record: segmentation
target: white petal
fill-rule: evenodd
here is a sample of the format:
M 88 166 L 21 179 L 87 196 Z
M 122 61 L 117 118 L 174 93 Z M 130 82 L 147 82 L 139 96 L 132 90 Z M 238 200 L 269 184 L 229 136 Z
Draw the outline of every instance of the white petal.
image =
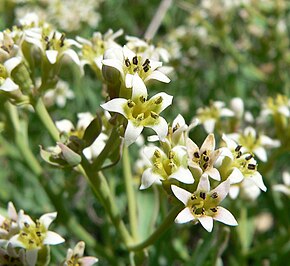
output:
M 284 105 L 279 107 L 278 108 L 278 112 L 287 117 L 289 117 L 290 115 L 289 107 Z
M 276 184 L 278 185 L 274 185 L 273 188 L 274 191 L 281 192 L 285 194 L 286 195 L 290 196 L 290 188 L 282 184 Z
M 234 112 L 227 108 L 224 108 L 220 110 L 220 116 L 223 117 L 230 117 L 234 116 Z
M 133 58 L 134 57 L 137 55 L 132 51 L 125 45 L 123 47 L 123 52 L 125 60 L 127 58 L 131 61 Z
M 204 141 L 200 149 L 200 151 L 201 155 L 204 151 L 214 151 L 215 147 L 215 141 L 214 134 L 209 134 Z
M 51 64 L 55 64 L 57 60 L 58 52 L 57 50 L 48 50 L 45 52 L 48 60 Z
M 6 78 L 4 82 L 0 87 L 0 90 L 8 92 L 11 92 L 19 89 L 19 86 L 15 83 L 10 78 Z
M 263 181 L 262 175 L 258 172 L 254 172 L 256 173 L 252 176 L 248 178 L 251 179 L 262 191 L 266 191 L 267 189 Z
M 271 148 L 269 147 L 274 148 L 281 146 L 280 145 L 280 141 L 271 139 L 270 137 L 263 135 L 259 137 L 261 138 L 260 139 L 262 146 L 265 146 Z
M 123 98 L 115 98 L 103 104 L 101 104 L 101 107 L 106 110 L 112 112 L 116 112 L 121 114 L 126 117 L 127 117 L 124 111 L 123 105 L 127 104 L 127 100 Z
M 21 57 L 13 57 L 9 59 L 4 63 L 4 65 L 8 73 L 11 74 L 11 73 L 15 67 L 16 67 L 20 64 L 22 60 Z
M 212 179 L 219 181 L 221 180 L 221 177 L 219 171 L 215 168 L 211 168 L 207 170 L 206 171 L 205 173 L 209 175 Z
M 124 137 L 125 139 L 125 144 L 128 146 L 135 142 L 141 133 L 144 127 L 142 126 L 136 126 L 129 120 L 128 119 L 128 123 L 126 128 Z
M 151 161 L 156 150 L 157 151 L 161 154 L 161 157 L 166 157 L 166 155 L 159 147 L 153 146 L 146 146 L 145 148 L 144 146 L 143 152 L 145 156 L 149 161 L 151 164 Z
M 45 228 L 47 229 L 49 227 L 53 220 L 55 220 L 57 216 L 57 212 L 52 212 L 54 213 L 48 213 L 43 215 L 39 218 L 39 222 L 44 225 Z
M 144 81 L 145 82 L 149 81 L 150 80 L 157 80 L 165 83 L 169 83 L 170 81 L 170 79 L 163 73 L 157 70 L 153 71 L 150 75 L 148 75 Z
M 62 132 L 68 133 L 72 131 L 73 129 L 74 131 L 74 126 L 70 120 L 64 119 L 63 120 L 57 121 L 55 123 L 56 126 L 59 131 Z
M 187 207 L 181 211 L 177 216 L 175 219 L 175 223 L 186 223 L 191 221 L 194 220 L 194 217 L 191 212 L 189 208 Z
M 159 114 L 160 113 L 170 105 L 172 104 L 173 96 L 167 94 L 167 93 L 162 92 L 160 93 L 159 93 L 153 96 L 150 100 L 151 103 L 151 101 L 153 102 L 160 97 L 162 97 L 162 101 L 161 105 L 158 110 Z
M 203 122 L 204 127 L 206 132 L 209 134 L 209 133 L 213 133 L 214 131 L 215 125 L 215 121 L 216 123 L 215 119 L 207 119 L 207 120 Z
M 192 184 L 194 183 L 194 179 L 189 169 L 183 167 L 179 167 L 174 173 L 169 176 L 169 178 L 173 178 L 183 183 L 188 184 Z
M 151 125 L 145 126 L 151 128 L 156 132 L 158 136 L 160 141 L 164 141 L 165 137 L 166 138 L 168 131 L 168 125 L 166 121 L 163 117 L 159 117 L 155 120 L 158 120 L 156 124 L 155 125 Z
M 237 168 L 235 166 L 232 172 L 229 176 L 228 179 L 230 180 L 230 184 L 234 184 L 239 183 L 244 179 L 243 173 L 242 175 L 241 171 Z
M 140 97 L 141 96 L 145 97 L 147 100 L 147 95 L 148 95 L 146 86 L 145 85 L 143 81 L 139 76 L 138 74 L 134 74 L 133 78 L 132 79 L 132 98 L 133 100 Z
M 186 125 L 185 121 L 182 115 L 180 114 L 178 114 L 176 118 L 173 120 L 172 124 L 172 128 L 176 127 L 177 123 L 179 126 L 180 127 L 181 127 L 185 125 Z
M 186 190 L 174 185 L 171 185 L 171 189 L 173 193 L 176 197 L 179 200 L 185 205 L 187 205 L 188 200 L 191 198 L 192 195 L 193 194 L 187 191 Z
M 37 261 L 38 254 L 38 250 L 36 249 L 32 249 L 34 250 L 26 250 L 26 260 L 28 264 L 28 266 L 35 266 Z
M 64 242 L 66 240 L 64 239 L 60 236 L 60 235 L 56 233 L 51 231 L 47 231 L 46 234 L 46 236 L 44 240 L 43 239 L 43 244 L 46 245 L 56 245 Z
M 124 75 L 123 68 L 123 64 L 119 61 L 115 59 L 104 59 L 103 61 L 102 59 L 102 64 L 108 67 L 112 67 L 116 69 L 120 72 L 122 76 Z
M 140 190 L 146 189 L 152 185 L 156 181 L 160 179 L 160 176 L 156 174 L 152 171 L 152 168 L 148 168 L 143 172 L 142 176 Z
M 218 196 L 218 201 L 221 202 L 227 195 L 229 191 L 230 187 L 230 182 L 228 178 L 227 180 L 223 182 L 210 192 L 212 193 L 216 192 Z
M 98 259 L 94 257 L 87 256 L 79 259 L 78 258 L 78 262 L 83 266 L 90 266 L 98 262 Z
M 33 220 L 32 220 L 30 216 L 26 215 L 23 210 L 20 210 L 18 216 L 18 221 L 19 227 L 22 229 L 23 228 L 25 223 L 27 223 L 27 224 L 35 226 L 35 224 Z
M 237 226 L 238 224 L 236 220 L 232 214 L 226 209 L 220 206 L 218 208 L 217 206 L 217 211 L 214 216 L 213 219 L 228 225 L 233 226 Z
M 228 137 L 228 135 L 223 134 L 222 137 L 223 141 L 226 143 L 227 147 L 231 150 L 235 150 L 235 149 L 237 146 L 237 144 L 232 138 Z
M 61 56 L 63 57 L 64 56 L 68 56 L 76 65 L 80 66 L 80 60 L 77 54 L 74 50 L 70 49 L 68 49 L 64 51 Z
M 199 221 L 204 228 L 209 232 L 211 232 L 213 228 L 213 218 L 209 216 L 202 216 L 198 218 Z
M 126 88 L 132 88 L 133 84 L 133 77 L 134 75 L 128 73 L 127 75 L 126 73 L 125 80 L 125 84 Z
M 210 185 L 208 177 L 206 174 L 203 174 L 200 178 L 200 180 L 198 186 L 196 190 L 199 191 L 208 192 L 210 189 Z
M 240 190 L 239 186 L 235 185 L 231 186 L 230 185 L 229 195 L 231 199 L 236 199 L 238 195 Z
M 290 186 L 290 176 L 289 172 L 284 171 L 282 174 L 282 178 L 284 183 L 286 186 Z
M 258 147 L 253 150 L 253 151 L 258 158 L 263 162 L 266 162 L 267 160 L 267 155 L 266 150 L 262 147 Z
M 18 234 L 16 235 L 15 235 L 9 239 L 9 243 L 14 247 L 18 247 L 25 248 L 25 246 L 22 242 L 21 243 L 18 239 L 20 235 Z

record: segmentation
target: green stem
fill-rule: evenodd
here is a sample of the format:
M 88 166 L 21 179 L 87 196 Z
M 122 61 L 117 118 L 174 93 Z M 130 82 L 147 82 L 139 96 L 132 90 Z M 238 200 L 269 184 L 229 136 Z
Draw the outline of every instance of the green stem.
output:
M 36 102 L 33 105 L 36 112 L 38 116 L 54 140 L 57 141 L 59 140 L 59 132 L 49 114 L 41 98 L 38 98 Z
M 131 231 L 134 239 L 136 240 L 138 237 L 137 216 L 137 212 L 136 197 L 134 189 L 134 184 L 131 169 L 130 158 L 128 150 L 128 147 L 124 146 L 123 153 L 123 172 L 126 190 L 128 201 L 129 220 L 130 224 Z
M 82 157 L 82 163 L 81 167 L 85 170 L 86 176 L 93 190 L 97 196 L 100 200 L 107 212 L 112 222 L 122 239 L 122 240 L 127 247 L 132 243 L 132 239 L 124 223 L 121 218 L 118 208 L 116 204 L 116 199 L 113 197 L 106 179 L 101 171 L 95 171 L 85 157 Z
M 177 206 L 176 206 L 170 211 L 168 215 L 162 223 L 147 239 L 142 242 L 138 244 L 129 246 L 128 249 L 128 250 L 133 251 L 138 251 L 142 250 L 151 245 L 159 238 L 160 238 L 163 233 L 172 225 L 175 218 L 180 211 L 184 206 L 183 205 L 179 205 Z

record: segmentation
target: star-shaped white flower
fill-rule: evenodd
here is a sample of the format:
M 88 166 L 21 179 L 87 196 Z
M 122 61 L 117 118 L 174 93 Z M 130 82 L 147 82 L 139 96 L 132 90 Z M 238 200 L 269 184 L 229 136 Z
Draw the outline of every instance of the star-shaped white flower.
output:
M 63 262 L 62 266 L 71 266 L 75 265 L 84 266 L 89 266 L 93 265 L 98 262 L 98 259 L 94 257 L 90 256 L 82 256 L 84 255 L 85 243 L 82 241 L 81 241 L 77 243 L 77 245 L 73 248 L 75 249 L 68 249 L 66 258 L 65 262 Z
M 283 181 L 284 184 L 277 184 L 273 186 L 273 190 L 276 191 L 281 192 L 288 196 L 289 198 L 290 196 L 290 176 L 289 172 L 284 171 L 282 175 Z
M 157 147 L 144 147 L 144 153 L 150 166 L 143 172 L 142 177 L 140 189 L 145 189 L 149 187 L 154 183 L 160 183 L 163 181 L 171 179 L 175 179 L 183 183 L 190 184 L 194 183 L 194 179 L 190 171 L 187 167 L 187 153 L 185 147 L 179 146 L 175 146 L 167 155 L 160 149 Z
M 168 126 L 166 120 L 159 115 L 164 109 L 171 105 L 173 97 L 163 92 L 157 94 L 151 98 L 152 99 L 147 100 L 147 90 L 143 82 L 141 82 L 141 78 L 136 74 L 133 82 L 132 95 L 132 99 L 118 98 L 113 99 L 106 103 L 101 105 L 102 108 L 108 111 L 122 114 L 128 121 L 124 136 L 126 145 L 129 145 L 136 141 L 136 140 L 141 133 L 144 127 L 148 127 L 153 129 L 157 134 L 161 142 L 166 137 L 168 130 Z
M 189 160 L 188 158 L 188 165 L 199 172 L 199 175 L 205 174 L 218 181 L 221 179 L 219 171 L 214 167 L 214 165 L 219 156 L 221 155 L 222 149 L 215 150 L 215 139 L 213 134 L 209 134 L 205 140 L 204 141 L 200 149 L 199 148 L 192 140 L 188 138 L 186 143 Z
M 112 48 L 107 50 L 104 55 L 104 59 L 102 62 L 105 67 L 110 67 L 114 68 L 118 70 L 124 83 L 126 88 L 132 88 L 135 79 L 138 77 L 140 78 L 142 83 L 146 83 L 150 80 L 156 80 L 167 83 L 171 80 L 164 74 L 157 69 L 162 66 L 162 62 L 156 61 L 148 58 L 144 58 L 140 55 L 137 55 L 126 46 L 122 48 Z
M 26 249 L 26 259 L 29 266 L 35 266 L 37 261 L 38 251 L 46 245 L 56 245 L 64 242 L 65 241 L 61 236 L 54 232 L 48 230 L 48 228 L 54 219 L 56 218 L 57 214 L 56 212 L 52 213 L 43 214 L 35 223 L 28 215 L 24 214 L 23 210 L 20 210 L 18 217 L 18 225 L 20 229 L 20 232 L 12 237 L 8 242 L 14 247 L 18 247 Z
M 186 206 L 177 216 L 175 220 L 176 223 L 186 223 L 192 221 L 196 222 L 199 221 L 204 228 L 209 232 L 211 232 L 213 228 L 213 220 L 216 220 L 228 225 L 234 226 L 238 225 L 237 221 L 231 213 L 226 209 L 218 205 L 227 195 L 229 191 L 230 186 L 229 181 L 224 181 L 218 186 L 214 189 L 210 191 L 210 184 L 207 175 L 202 175 L 199 182 L 198 186 L 195 192 L 193 193 L 181 188 L 174 185 L 171 186 L 172 191 L 177 198 Z
M 251 127 L 246 127 L 242 133 L 237 133 L 227 134 L 227 137 L 231 138 L 241 145 L 242 145 L 245 150 L 245 151 L 254 153 L 261 161 L 265 162 L 267 161 L 267 157 L 266 148 L 275 148 L 280 146 L 280 141 L 278 140 L 274 140 L 267 136 L 263 134 L 257 134 L 256 130 L 255 129 Z

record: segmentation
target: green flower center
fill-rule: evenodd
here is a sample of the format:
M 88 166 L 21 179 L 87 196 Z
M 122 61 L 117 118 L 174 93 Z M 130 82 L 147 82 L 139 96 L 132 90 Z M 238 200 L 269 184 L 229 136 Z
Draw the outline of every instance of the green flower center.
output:
M 193 193 L 187 204 L 187 205 L 195 216 L 202 216 L 204 215 L 209 216 L 213 216 L 217 211 L 217 205 L 219 201 L 217 192 L 215 192 L 207 193 L 202 191 L 198 191 L 194 193 Z
M 194 152 L 193 155 L 192 161 L 198 164 L 199 164 L 200 168 L 204 171 L 211 165 L 209 164 L 210 158 L 210 153 L 212 153 L 208 150 L 205 150 L 201 155 L 199 151 Z
M 124 68 L 123 66 L 124 72 L 125 74 L 129 74 L 128 73 L 133 75 L 136 73 L 138 73 L 139 77 L 144 80 L 149 74 L 152 71 L 148 71 L 151 69 L 150 62 L 149 58 L 145 60 L 143 64 L 141 56 L 136 56 L 130 61 L 127 57 L 124 62 Z
M 25 248 L 29 250 L 34 249 L 40 249 L 43 245 L 43 241 L 46 235 L 47 230 L 46 229 L 37 219 L 36 224 L 32 224 L 24 223 L 24 226 L 20 232 L 18 239 L 18 240 L 24 244 Z

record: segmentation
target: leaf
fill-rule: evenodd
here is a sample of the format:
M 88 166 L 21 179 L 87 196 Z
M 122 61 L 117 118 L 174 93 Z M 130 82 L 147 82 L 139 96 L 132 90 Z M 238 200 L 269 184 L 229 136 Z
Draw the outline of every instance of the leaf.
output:
M 60 142 L 57 143 L 61 150 L 62 151 L 61 154 L 63 158 L 70 166 L 74 166 L 78 165 L 81 161 L 81 156 L 62 143 L 58 143 Z
M 84 133 L 83 139 L 85 143 L 85 147 L 88 147 L 92 145 L 95 140 L 100 134 L 102 130 L 102 121 L 98 113 L 97 116 L 95 118 L 89 125 L 86 129 Z

